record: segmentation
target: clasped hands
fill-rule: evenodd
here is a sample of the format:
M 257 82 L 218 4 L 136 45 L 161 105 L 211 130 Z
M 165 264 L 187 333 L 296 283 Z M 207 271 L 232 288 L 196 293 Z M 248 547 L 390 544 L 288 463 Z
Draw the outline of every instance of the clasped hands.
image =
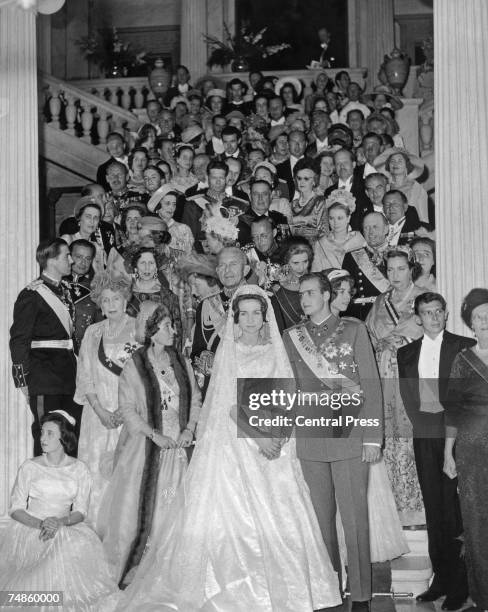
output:
M 256 437 L 255 440 L 259 447 L 259 453 L 265 457 L 269 460 L 273 460 L 279 458 L 281 453 L 281 449 L 283 445 L 286 441 L 284 438 L 266 438 Z
M 54 517 L 48 517 L 42 521 L 40 527 L 40 532 L 39 539 L 42 541 L 46 541 L 50 539 L 54 538 L 60 526 L 62 526 L 62 522 L 58 518 Z

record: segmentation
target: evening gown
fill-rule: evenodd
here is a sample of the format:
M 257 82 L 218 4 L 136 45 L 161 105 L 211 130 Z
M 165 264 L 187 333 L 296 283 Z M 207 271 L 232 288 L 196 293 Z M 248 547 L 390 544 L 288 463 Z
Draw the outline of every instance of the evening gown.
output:
M 83 522 L 70 526 L 61 526 L 54 537 L 44 542 L 39 539 L 40 530 L 25 525 L 15 520 L 11 520 L 0 541 L 0 591 L 63 591 L 63 607 L 27 608 L 31 610 L 59 610 L 75 612 L 113 611 L 120 595 L 116 583 L 111 579 L 101 543 L 94 531 Z M 10 514 L 19 508 L 40 519 L 50 516 L 62 517 L 68 514 L 71 507 L 73 512 L 78 511 L 86 515 L 90 491 L 91 479 L 88 469 L 82 461 L 69 457 L 66 465 L 52 466 L 46 463 L 45 457 L 26 460 L 19 469 L 11 498 Z

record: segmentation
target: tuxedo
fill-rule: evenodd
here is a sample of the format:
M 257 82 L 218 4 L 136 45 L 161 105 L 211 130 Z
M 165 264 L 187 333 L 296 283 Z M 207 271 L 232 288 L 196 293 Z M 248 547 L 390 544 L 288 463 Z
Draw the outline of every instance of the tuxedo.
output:
M 235 103 L 233 102 L 227 102 L 224 108 L 223 114 L 226 115 L 233 111 L 238 111 L 242 113 L 242 114 L 246 116 L 250 115 L 252 110 L 252 106 L 250 102 Z
M 367 196 L 365 190 L 365 184 L 363 176 L 364 169 L 363 166 L 356 166 L 353 171 L 351 187 L 349 191 L 356 198 L 356 210 L 351 214 L 350 225 L 352 229 L 361 231 L 362 227 L 362 221 L 365 215 L 373 211 L 373 205 Z M 327 188 L 324 193 L 324 197 L 327 198 L 334 190 L 339 189 L 339 182 Z
M 434 578 L 431 589 L 455 598 L 467 596 L 468 590 L 465 565 L 461 553 L 461 543 L 459 539 L 463 531 L 457 488 L 457 478 L 451 480 L 443 471 L 445 433 L 443 408 L 446 404 L 449 378 L 452 364 L 459 351 L 475 344 L 474 340 L 444 331 L 440 347 L 438 362 L 438 380 L 422 378 L 420 373 L 425 357 L 432 358 L 434 343 L 424 344 L 424 337 L 398 349 L 397 356 L 399 375 L 400 392 L 408 416 L 413 426 L 415 460 L 425 508 L 428 537 L 429 553 L 434 573 Z M 434 391 L 434 396 L 438 403 L 433 411 L 426 401 L 424 389 L 426 382 Z

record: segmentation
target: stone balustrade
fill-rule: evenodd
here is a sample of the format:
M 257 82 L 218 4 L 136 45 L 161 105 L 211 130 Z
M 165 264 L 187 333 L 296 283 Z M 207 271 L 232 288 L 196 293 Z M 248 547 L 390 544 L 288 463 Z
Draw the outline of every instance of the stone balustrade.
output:
M 95 95 L 78 87 L 72 82 L 65 82 L 45 73 L 39 73 L 39 86 L 40 90 L 39 101 L 42 119 L 52 127 L 63 131 L 67 134 L 78 138 L 85 142 L 105 150 L 107 135 L 112 131 L 119 131 L 127 137 L 129 132 L 136 132 L 141 125 L 136 115 L 124 107 L 107 100 L 103 97 Z M 121 98 L 125 106 L 131 107 L 122 93 Z M 144 99 L 138 101 L 143 107 Z M 116 96 L 118 90 L 112 89 Z

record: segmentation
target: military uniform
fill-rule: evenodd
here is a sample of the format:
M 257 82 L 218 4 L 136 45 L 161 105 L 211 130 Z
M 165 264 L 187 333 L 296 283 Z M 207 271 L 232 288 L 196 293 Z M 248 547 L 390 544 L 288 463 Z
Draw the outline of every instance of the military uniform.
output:
M 383 253 L 388 247 L 387 243 L 382 250 L 375 251 L 368 247 L 362 247 L 346 254 L 341 267 L 349 272 L 354 281 L 355 287 L 355 294 L 345 314 L 349 316 L 357 318 L 363 321 L 365 320 L 375 301 L 377 296 L 384 292 L 391 286 L 386 276 L 386 266 L 383 259 Z
M 284 332 L 283 339 L 295 376 L 297 389 L 307 393 L 328 394 L 332 391 L 359 395 L 360 399 L 357 406 L 343 404 L 339 409 L 316 403 L 295 406 L 297 450 L 304 476 L 309 486 L 313 505 L 335 570 L 340 573 L 341 568 L 335 520 L 337 502 L 344 527 L 348 557 L 348 572 L 352 601 L 365 601 L 371 599 L 371 572 L 367 493 L 369 466 L 362 459 L 363 444 L 381 445 L 383 416 L 381 386 L 372 347 L 364 324 L 358 320 L 346 318 L 339 319 L 331 314 L 322 324 L 316 325 L 310 321 L 300 323 Z M 298 417 L 343 417 L 342 425 L 322 428 L 298 427 Z M 377 426 L 352 428 L 345 425 L 345 416 L 377 420 Z
M 28 387 L 30 408 L 34 418 L 32 429 L 35 457 L 42 454 L 40 443 L 40 420 L 44 414 L 56 409 L 63 409 L 74 417 L 77 422 L 76 429 L 78 434 L 80 425 L 81 408 L 73 402 L 76 374 L 76 361 L 72 336 L 74 311 L 68 284 L 64 281 L 56 282 L 45 275 L 41 275 L 42 284 L 34 290 L 25 289 L 21 291 L 14 305 L 13 322 L 10 331 L 10 348 L 13 365 L 12 370 L 15 387 Z
M 74 317 L 74 329 L 75 349 L 78 353 L 86 330 L 89 325 L 90 325 L 103 319 L 99 308 L 91 299 L 91 295 L 90 284 L 94 274 L 80 275 L 73 273 L 64 278 L 69 284 L 71 298 L 74 305 L 75 316 Z

